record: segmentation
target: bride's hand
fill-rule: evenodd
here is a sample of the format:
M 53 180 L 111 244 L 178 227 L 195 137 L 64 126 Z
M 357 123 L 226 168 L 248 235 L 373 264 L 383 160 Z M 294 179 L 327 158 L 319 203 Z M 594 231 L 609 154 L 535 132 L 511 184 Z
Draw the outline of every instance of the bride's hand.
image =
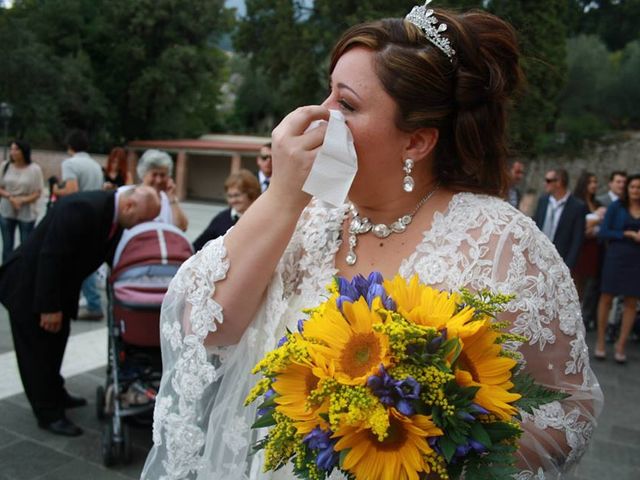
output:
M 311 169 L 314 160 L 323 142 L 326 129 L 326 123 L 305 133 L 311 122 L 318 120 L 328 120 L 330 114 L 327 108 L 320 106 L 306 106 L 299 108 L 287 115 L 277 127 L 272 131 L 272 151 L 273 173 L 267 192 L 271 195 L 278 195 L 280 207 L 289 205 L 295 208 L 303 208 L 310 200 L 311 196 L 302 191 L 302 187 Z

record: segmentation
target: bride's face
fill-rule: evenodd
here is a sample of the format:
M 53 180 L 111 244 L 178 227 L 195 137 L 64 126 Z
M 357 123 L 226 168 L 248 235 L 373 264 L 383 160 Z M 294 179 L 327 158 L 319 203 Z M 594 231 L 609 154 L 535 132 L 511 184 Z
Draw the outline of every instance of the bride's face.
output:
M 349 197 L 357 203 L 375 203 L 377 199 L 383 200 L 382 192 L 402 194 L 402 167 L 404 146 L 407 144 L 408 134 L 397 129 L 394 120 L 397 113 L 397 106 L 394 100 L 386 93 L 376 74 L 374 66 L 374 53 L 368 49 L 358 47 L 348 51 L 340 57 L 331 75 L 331 94 L 322 104 L 328 108 L 340 110 L 344 114 L 346 122 L 352 133 L 358 158 L 358 172 L 350 191 Z

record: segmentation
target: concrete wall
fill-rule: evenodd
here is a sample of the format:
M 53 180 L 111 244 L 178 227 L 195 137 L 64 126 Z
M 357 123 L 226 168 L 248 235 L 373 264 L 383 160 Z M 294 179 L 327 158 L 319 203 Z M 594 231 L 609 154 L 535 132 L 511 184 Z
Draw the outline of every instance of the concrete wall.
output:
M 43 171 L 43 177 L 46 183 L 48 178 L 53 175 L 60 177 L 61 175 L 61 164 L 63 160 L 69 157 L 67 153 L 63 151 L 37 150 L 32 150 L 32 160 L 40 165 Z M 106 165 L 107 156 L 102 154 L 90 154 L 102 166 Z
M 543 157 L 523 160 L 526 166 L 526 175 L 520 188 L 524 192 L 530 191 L 529 202 L 535 203 L 538 194 L 543 193 L 543 182 L 545 171 L 558 166 L 568 169 L 570 177 L 570 188 L 573 189 L 577 178 L 584 169 L 594 172 L 598 176 L 601 193 L 606 191 L 609 173 L 614 170 L 625 170 L 629 173 L 640 173 L 640 132 L 627 132 L 622 138 L 610 143 L 594 143 L 589 145 L 582 154 L 574 157 Z M 231 158 L 227 156 L 201 155 L 190 153 L 187 158 L 187 199 L 224 201 L 224 181 L 230 172 Z M 69 156 L 64 151 L 33 150 L 31 158 L 42 166 L 45 181 L 52 175 L 60 176 L 60 163 Z M 254 155 L 242 156 L 241 166 L 257 173 L 257 169 Z M 106 155 L 91 154 L 103 166 L 106 161 Z
M 186 199 L 192 199 L 225 202 L 224 182 L 231 172 L 231 157 L 220 155 L 205 155 L 190 153 L 187 158 Z M 249 169 L 257 175 L 257 167 L 255 159 L 255 155 L 241 157 L 241 168 Z
M 627 132 L 617 141 L 609 143 L 602 142 L 589 144 L 582 153 L 574 157 L 541 157 L 529 160 L 523 160 L 526 166 L 526 175 L 520 188 L 522 192 L 530 192 L 526 201 L 533 203 L 533 207 L 523 206 L 523 210 L 532 215 L 538 195 L 544 192 L 544 176 L 547 171 L 556 167 L 565 168 L 569 173 L 569 186 L 572 191 L 581 172 L 585 170 L 592 172 L 598 176 L 599 193 L 606 192 L 610 173 L 615 170 L 625 170 L 628 174 L 640 173 L 640 132 Z

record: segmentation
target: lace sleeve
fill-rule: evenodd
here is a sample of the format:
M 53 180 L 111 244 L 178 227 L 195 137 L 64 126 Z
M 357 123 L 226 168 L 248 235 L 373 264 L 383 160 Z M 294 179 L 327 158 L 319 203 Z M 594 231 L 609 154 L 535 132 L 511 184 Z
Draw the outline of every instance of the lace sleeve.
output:
M 253 455 L 250 446 L 265 433 L 250 429 L 256 417 L 256 403 L 244 408 L 243 401 L 258 379 L 249 373 L 267 351 L 274 347 L 287 328 L 294 328 L 303 307 L 316 304 L 335 271 L 332 260 L 338 247 L 339 229 L 344 210 L 328 210 L 312 204 L 304 213 L 273 275 L 257 312 L 237 345 L 222 347 L 206 346 L 205 340 L 210 332 L 214 332 L 218 324 L 234 319 L 224 318 L 222 308 L 215 300 L 215 284 L 225 279 L 229 266 L 224 243 L 226 236 L 213 240 L 183 265 L 171 284 L 163 304 L 161 318 L 161 342 L 163 357 L 163 375 L 154 413 L 153 444 L 141 475 L 144 480 L 172 480 L 176 479 L 264 480 L 272 476 L 261 472 L 261 453 Z
M 148 456 L 141 479 L 167 479 L 190 478 L 190 473 L 198 470 L 201 452 L 204 447 L 207 413 L 215 396 L 214 383 L 219 375 L 204 345 L 204 340 L 209 332 L 216 330 L 216 322 L 223 323 L 222 307 L 212 299 L 215 289 L 215 283 L 224 279 L 229 268 L 222 237 L 207 244 L 205 248 L 186 261 L 171 282 L 163 303 L 160 322 L 163 369 L 163 374 L 154 412 L 153 439 L 154 444 Z
M 578 297 L 568 269 L 553 246 L 528 218 L 519 215 L 514 217 L 501 235 L 494 264 L 494 282 L 501 291 L 518 295 L 501 319 L 510 321 L 513 326 L 511 331 L 525 337 L 528 341 L 519 348 L 524 356 L 523 368 L 535 377 L 536 381 L 550 388 L 567 392 L 571 396 L 562 402 L 553 402 L 535 410 L 533 415 L 523 413 L 523 435 L 519 452 L 521 472 L 517 480 L 561 478 L 579 459 L 586 449 L 603 403 L 602 393 L 590 366 Z

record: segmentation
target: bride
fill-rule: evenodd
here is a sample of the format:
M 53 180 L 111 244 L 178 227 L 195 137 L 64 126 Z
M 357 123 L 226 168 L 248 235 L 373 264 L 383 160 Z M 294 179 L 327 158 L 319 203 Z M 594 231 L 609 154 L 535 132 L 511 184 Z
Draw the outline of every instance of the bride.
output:
M 511 331 L 524 336 L 524 367 L 542 384 L 572 394 L 564 401 L 547 404 L 531 415 L 525 414 L 519 452 L 519 479 L 559 478 L 584 454 L 602 404 L 602 393 L 591 370 L 577 295 L 568 271 L 557 252 L 533 222 L 501 199 L 507 189 L 505 129 L 508 100 L 521 81 L 515 32 L 501 19 L 481 11 L 462 14 L 436 9 L 437 22 L 448 26 L 444 33 L 425 22 L 390 19 L 352 27 L 338 42 L 331 58 L 330 93 L 322 105 L 302 107 L 288 115 L 273 132 L 273 176 L 269 187 L 228 234 L 211 242 L 182 266 L 163 304 L 161 326 L 164 372 L 155 410 L 153 445 L 141 477 L 145 479 L 241 479 L 292 478 L 289 469 L 263 474 L 261 455 L 252 453 L 252 445 L 262 434 L 250 428 L 256 416 L 255 405 L 243 408 L 243 400 L 257 380 L 249 372 L 258 360 L 275 346 L 287 327 L 294 330 L 302 309 L 319 303 L 333 275 L 351 276 L 378 270 L 388 279 L 397 273 L 407 278 L 417 273 L 421 281 L 440 289 L 485 288 L 517 295 L 499 319 L 510 322 Z M 307 131 L 310 122 L 329 118 L 329 109 L 340 109 L 353 136 L 358 158 L 358 171 L 348 195 L 353 207 L 328 208 L 300 190 L 322 143 L 326 125 Z M 405 231 L 380 238 L 371 233 L 349 233 L 350 224 L 365 217 L 388 226 L 406 214 L 412 219 Z

